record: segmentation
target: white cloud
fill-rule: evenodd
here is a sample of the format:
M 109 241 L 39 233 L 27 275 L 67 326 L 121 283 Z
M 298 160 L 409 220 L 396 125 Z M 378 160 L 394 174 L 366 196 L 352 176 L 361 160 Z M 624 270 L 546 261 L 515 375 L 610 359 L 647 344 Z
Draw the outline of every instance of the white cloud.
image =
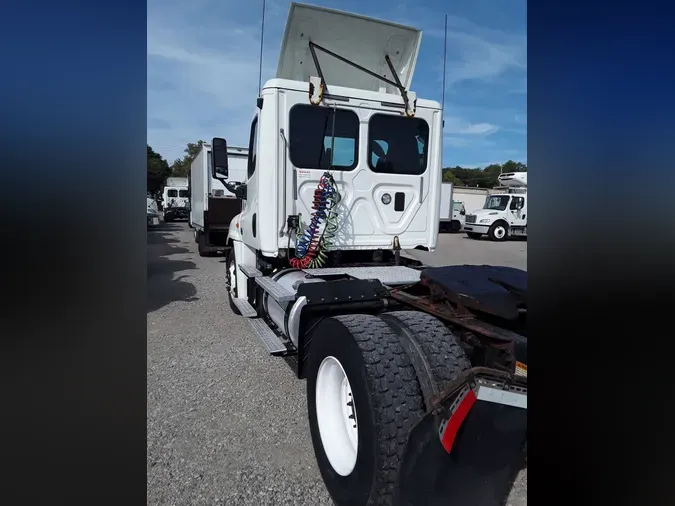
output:
M 444 134 L 467 135 L 486 136 L 497 132 L 500 128 L 497 126 L 490 123 L 483 122 L 477 123 L 471 123 L 467 122 L 461 118 L 452 116 L 447 116 L 443 119 L 445 123 L 444 128 Z
M 247 145 L 248 133 L 258 91 L 260 26 L 237 24 L 230 20 L 219 20 L 218 29 L 211 28 L 207 23 L 190 26 L 184 21 L 196 7 L 185 4 L 181 6 L 174 5 L 171 9 L 157 11 L 156 15 L 149 9 L 148 22 L 148 143 L 170 161 L 182 156 L 186 144 L 200 139 L 208 140 L 215 136 L 224 136 L 231 145 Z M 263 81 L 273 76 L 276 55 L 266 51 L 263 57 Z
M 456 148 L 463 148 L 468 146 L 471 144 L 471 140 L 463 137 L 445 136 L 443 140 L 444 144 Z
M 182 156 L 186 144 L 201 139 L 207 140 L 215 136 L 226 137 L 231 145 L 246 145 L 258 90 L 260 39 L 260 6 L 236 3 L 232 0 L 196 0 L 190 4 L 173 0 L 150 0 L 148 6 L 148 143 L 170 161 Z M 526 73 L 525 36 L 512 35 L 479 27 L 459 18 L 449 19 L 448 44 L 448 89 L 463 81 L 496 79 L 513 70 Z M 487 145 L 486 137 L 507 129 L 513 114 L 506 120 L 495 111 L 475 111 L 445 118 L 444 143 L 454 148 L 478 149 Z M 288 1 L 267 0 L 267 4 L 262 79 L 263 83 L 275 74 L 279 47 L 288 9 Z M 438 42 L 438 37 L 443 37 L 443 30 L 424 29 L 433 24 L 438 27 L 438 15 L 411 6 L 412 17 L 399 9 L 399 22 L 423 28 L 425 38 L 430 36 Z M 440 74 L 434 67 L 437 63 L 423 63 L 424 55 L 420 55 L 416 75 L 432 85 Z M 379 11 L 375 16 L 394 20 L 394 16 Z M 505 92 L 518 87 L 517 79 L 505 88 Z M 336 6 L 336 2 L 320 2 Z
M 447 34 L 447 61 L 446 88 L 450 89 L 457 83 L 474 80 L 489 80 L 502 76 L 508 71 L 525 75 L 527 67 L 527 38 L 525 33 L 512 33 L 483 27 L 460 17 L 449 15 Z M 431 37 L 436 40 L 433 44 L 442 50 L 442 43 L 445 33 L 443 29 L 428 27 L 443 25 L 444 12 L 438 12 L 416 5 L 408 5 L 399 4 L 396 9 L 399 22 L 428 28 L 423 30 L 424 37 Z M 525 80 L 521 78 L 513 88 L 519 92 L 526 92 Z M 436 69 L 437 75 L 442 76 L 442 62 Z

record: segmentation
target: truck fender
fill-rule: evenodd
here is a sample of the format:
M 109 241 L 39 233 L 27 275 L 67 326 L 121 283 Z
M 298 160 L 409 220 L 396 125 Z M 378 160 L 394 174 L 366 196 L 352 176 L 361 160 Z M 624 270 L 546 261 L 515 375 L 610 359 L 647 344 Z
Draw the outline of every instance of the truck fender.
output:
M 237 241 L 239 242 L 243 241 L 239 227 L 240 213 L 231 220 L 228 231 L 227 241 L 228 243 Z

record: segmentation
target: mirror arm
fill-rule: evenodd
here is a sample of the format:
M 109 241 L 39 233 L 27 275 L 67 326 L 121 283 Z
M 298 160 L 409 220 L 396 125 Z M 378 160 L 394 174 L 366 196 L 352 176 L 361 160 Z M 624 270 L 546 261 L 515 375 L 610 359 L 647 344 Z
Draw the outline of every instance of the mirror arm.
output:
M 246 200 L 247 194 L 246 183 L 239 183 L 233 182 L 231 183 L 221 179 L 220 180 L 223 184 L 230 192 L 234 194 L 237 199 L 241 199 Z

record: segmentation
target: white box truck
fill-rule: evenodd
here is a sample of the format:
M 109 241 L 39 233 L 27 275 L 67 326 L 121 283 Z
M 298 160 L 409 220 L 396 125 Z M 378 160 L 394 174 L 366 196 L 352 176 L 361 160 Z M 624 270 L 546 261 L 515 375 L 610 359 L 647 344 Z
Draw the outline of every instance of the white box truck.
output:
M 189 209 L 189 201 L 188 178 L 182 177 L 168 177 L 163 192 L 163 213 L 165 222 L 171 222 L 177 219 L 188 219 Z
M 231 190 L 229 182 L 245 182 L 247 177 L 248 155 L 248 149 L 239 147 L 228 147 L 227 151 L 229 166 L 227 174 L 216 174 L 211 165 L 211 144 L 204 144 L 192 163 L 189 176 L 189 189 L 190 201 L 189 224 L 194 230 L 194 234 L 200 256 L 205 256 L 226 250 L 228 232 L 231 220 L 241 211 L 242 201 Z
M 442 183 L 441 192 L 440 217 L 439 232 L 445 232 L 447 231 L 455 233 L 461 231 L 464 225 L 465 213 L 464 203 L 454 200 L 453 183 Z
M 482 209 L 475 210 L 466 216 L 465 230 L 468 236 L 473 239 L 479 239 L 485 234 L 493 241 L 505 241 L 509 236 L 527 237 L 527 172 L 502 173 L 498 179 L 501 187 L 505 188 L 504 192 L 490 194 L 486 199 Z

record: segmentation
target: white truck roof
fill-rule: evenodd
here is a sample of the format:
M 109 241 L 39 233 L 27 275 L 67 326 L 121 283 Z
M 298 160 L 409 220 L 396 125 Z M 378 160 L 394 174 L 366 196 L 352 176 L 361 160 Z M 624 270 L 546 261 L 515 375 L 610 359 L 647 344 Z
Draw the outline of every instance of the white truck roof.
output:
M 319 75 L 314 63 L 309 45 L 310 41 L 373 72 L 389 79 L 393 78 L 384 56 L 389 56 L 403 87 L 409 90 L 418 56 L 422 32 L 418 29 L 377 19 L 331 9 L 292 2 L 290 8 L 281 48 L 276 78 L 307 83 L 310 77 Z M 315 51 L 329 89 L 334 86 L 399 94 L 396 88 L 322 51 Z
M 527 188 L 527 172 L 512 172 L 510 173 L 503 173 L 498 176 L 498 180 L 501 186 L 507 187 L 518 188 Z
M 166 179 L 165 187 L 187 187 L 188 185 L 188 178 L 186 177 L 170 177 Z
M 331 93 L 346 98 L 346 103 L 353 101 L 357 102 L 361 100 L 380 102 L 400 106 L 404 106 L 404 99 L 399 95 L 394 95 L 381 92 L 357 89 L 331 85 L 328 81 L 327 84 Z M 284 79 L 273 78 L 265 82 L 262 90 L 273 89 L 279 89 L 295 91 L 306 93 L 308 88 L 306 82 L 295 81 Z M 416 105 L 418 109 L 423 108 L 440 110 L 441 106 L 440 102 L 432 100 L 417 98 Z

